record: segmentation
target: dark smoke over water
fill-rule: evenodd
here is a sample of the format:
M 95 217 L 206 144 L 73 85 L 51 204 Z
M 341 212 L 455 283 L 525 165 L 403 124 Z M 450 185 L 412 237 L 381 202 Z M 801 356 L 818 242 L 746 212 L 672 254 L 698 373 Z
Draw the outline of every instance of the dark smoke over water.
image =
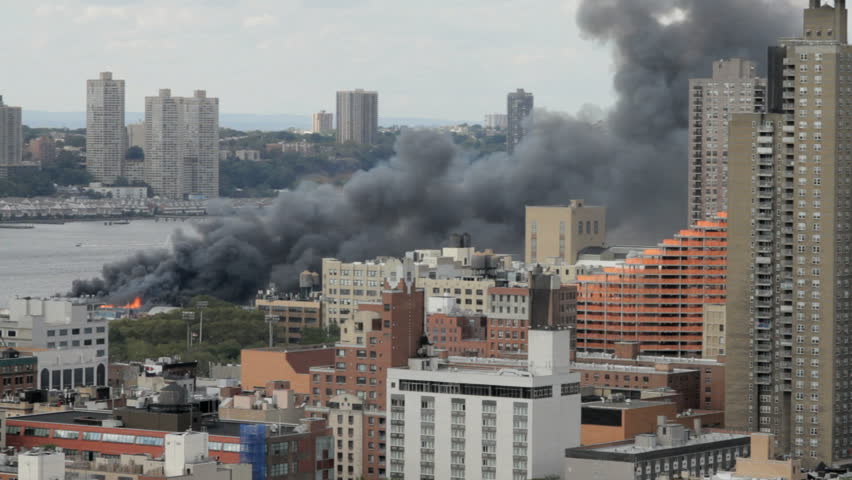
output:
M 175 235 L 171 250 L 141 252 L 123 261 L 105 266 L 100 279 L 74 282 L 72 295 L 97 294 L 122 302 L 140 294 L 146 301 L 177 302 L 192 295 L 207 294 L 233 301 L 246 300 L 271 279 L 281 286 L 292 286 L 303 269 L 318 269 L 323 256 L 354 260 L 436 246 L 452 231 L 471 231 L 478 246 L 513 252 L 521 252 L 524 205 L 565 203 L 573 197 L 608 206 L 611 242 L 652 243 L 684 226 L 686 197 L 687 90 L 689 77 L 709 75 L 712 60 L 740 56 L 763 62 L 767 46 L 775 43 L 777 37 L 797 34 L 800 8 L 789 8 L 774 0 L 583 0 L 576 15 L 578 24 L 586 37 L 612 46 L 615 67 L 614 86 L 618 101 L 600 125 L 585 122 L 587 117 L 536 111 L 534 126 L 512 158 L 502 153 L 479 158 L 454 146 L 449 137 L 432 131 L 407 131 L 399 137 L 394 158 L 372 170 L 359 172 L 342 188 L 304 183 L 295 190 L 282 193 L 273 207 L 259 215 L 211 219 L 191 235 Z M 657 20 L 676 17 L 674 24 Z

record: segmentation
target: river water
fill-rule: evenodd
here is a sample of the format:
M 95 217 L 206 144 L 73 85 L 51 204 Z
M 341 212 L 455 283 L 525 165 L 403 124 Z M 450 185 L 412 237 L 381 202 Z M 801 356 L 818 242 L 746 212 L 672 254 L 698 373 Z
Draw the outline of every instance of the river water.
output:
M 178 228 L 191 228 L 191 222 L 204 221 L 198 218 L 184 222 L 176 221 L 133 220 L 129 225 L 105 225 L 103 221 L 83 222 L 73 222 L 60 225 L 37 225 L 32 229 L 0 229 L 0 308 L 7 306 L 9 299 L 18 296 L 47 296 L 68 291 L 74 279 L 98 276 L 104 264 L 121 259 L 136 251 L 167 246 L 170 235 Z

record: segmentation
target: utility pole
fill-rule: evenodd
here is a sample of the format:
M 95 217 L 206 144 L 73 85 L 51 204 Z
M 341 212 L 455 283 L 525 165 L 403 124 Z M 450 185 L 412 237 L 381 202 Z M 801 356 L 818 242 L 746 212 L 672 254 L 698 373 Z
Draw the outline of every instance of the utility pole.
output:
M 273 348 L 273 324 L 278 322 L 280 317 L 276 315 L 267 314 L 265 317 L 266 322 L 268 323 L 269 329 L 269 334 L 268 332 L 269 338 L 268 340 L 269 344 L 269 348 Z
M 191 348 L 192 344 L 191 331 L 191 323 L 195 317 L 195 313 L 192 311 L 185 311 L 181 314 L 183 319 L 187 324 L 187 353 Z
M 203 342 L 203 309 L 208 307 L 208 301 L 196 301 L 196 307 L 200 309 L 200 323 L 199 340 L 199 344 Z

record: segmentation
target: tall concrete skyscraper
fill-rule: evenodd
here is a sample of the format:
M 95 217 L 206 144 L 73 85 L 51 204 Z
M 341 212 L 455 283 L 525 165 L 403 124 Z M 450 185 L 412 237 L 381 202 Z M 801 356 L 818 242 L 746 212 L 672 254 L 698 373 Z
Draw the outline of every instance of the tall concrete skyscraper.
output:
M 852 122 L 852 49 L 847 43 L 847 1 L 835 0 L 835 6 L 821 5 L 819 0 L 812 0 L 805 11 L 802 37 L 781 39 L 779 46 L 769 48 L 767 114 L 734 114 L 730 129 L 729 182 L 729 240 L 726 369 L 733 374 L 726 375 L 726 426 L 733 428 L 775 433 L 780 451 L 802 459 L 805 466 L 849 464 L 852 460 L 852 308 Z
M 189 196 L 196 196 L 208 198 L 219 197 L 219 102 L 218 98 L 207 97 L 205 90 L 195 90 L 193 97 L 186 97 L 178 98 L 180 123 L 183 134 L 182 142 L 183 148 L 184 174 L 184 193 Z
M 22 160 L 23 145 L 22 132 L 22 109 L 19 107 L 15 107 L 4 105 L 3 98 L 0 94 L 0 178 L 8 177 L 9 172 L 9 168 L 21 164 Z
M 327 113 L 323 110 L 313 114 L 312 119 L 312 133 L 326 133 L 331 132 L 334 128 L 333 124 L 333 120 L 334 114 L 330 113 Z
M 184 174 L 181 143 L 181 133 L 179 127 L 179 120 L 178 105 L 176 98 L 172 97 L 170 89 L 160 89 L 158 97 L 145 97 L 145 179 L 152 189 L 154 194 L 170 198 L 183 198 Z
M 517 145 L 524 136 L 526 132 L 523 123 L 526 118 L 531 114 L 534 106 L 534 101 L 533 94 L 522 89 L 518 89 L 514 92 L 510 92 L 507 96 L 507 152 L 513 153 Z
M 765 106 L 766 79 L 757 77 L 755 63 L 741 58 L 713 61 L 711 77 L 691 79 L 689 89 L 689 135 L 690 139 L 689 162 L 688 224 L 695 224 L 699 221 L 712 219 L 720 212 L 727 212 L 728 144 L 728 128 L 731 117 L 734 113 L 763 113 Z
M 375 142 L 378 129 L 378 93 L 374 91 L 367 91 L 359 89 L 352 91 L 337 91 L 337 139 L 338 143 L 354 142 L 358 144 L 371 144 Z
M 116 179 L 124 174 L 123 166 L 126 149 L 125 110 L 125 80 L 114 80 L 111 72 L 102 72 L 99 79 L 87 80 L 87 126 L 86 137 L 87 169 L 96 181 L 107 183 L 113 183 Z
M 145 177 L 155 194 L 178 199 L 193 196 L 218 197 L 218 98 L 208 98 L 203 90 L 196 91 L 193 97 L 172 97 L 170 89 L 161 89 L 157 97 L 146 97 L 145 126 Z

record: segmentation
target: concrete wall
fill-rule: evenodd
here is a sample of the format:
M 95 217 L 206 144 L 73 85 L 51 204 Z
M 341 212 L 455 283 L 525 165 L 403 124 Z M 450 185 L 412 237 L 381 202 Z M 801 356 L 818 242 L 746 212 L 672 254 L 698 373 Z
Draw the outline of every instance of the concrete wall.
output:
M 285 380 L 290 382 L 291 389 L 300 394 L 311 394 L 311 376 L 308 372 L 309 366 L 323 366 L 334 365 L 334 348 L 325 349 L 318 349 L 287 351 L 259 349 L 246 349 L 241 352 L 242 377 L 241 381 L 243 390 L 251 390 L 255 388 L 264 388 L 268 382 L 276 380 Z
M 624 462 L 602 462 L 598 460 L 566 458 L 563 479 L 575 480 L 634 480 L 633 464 Z

